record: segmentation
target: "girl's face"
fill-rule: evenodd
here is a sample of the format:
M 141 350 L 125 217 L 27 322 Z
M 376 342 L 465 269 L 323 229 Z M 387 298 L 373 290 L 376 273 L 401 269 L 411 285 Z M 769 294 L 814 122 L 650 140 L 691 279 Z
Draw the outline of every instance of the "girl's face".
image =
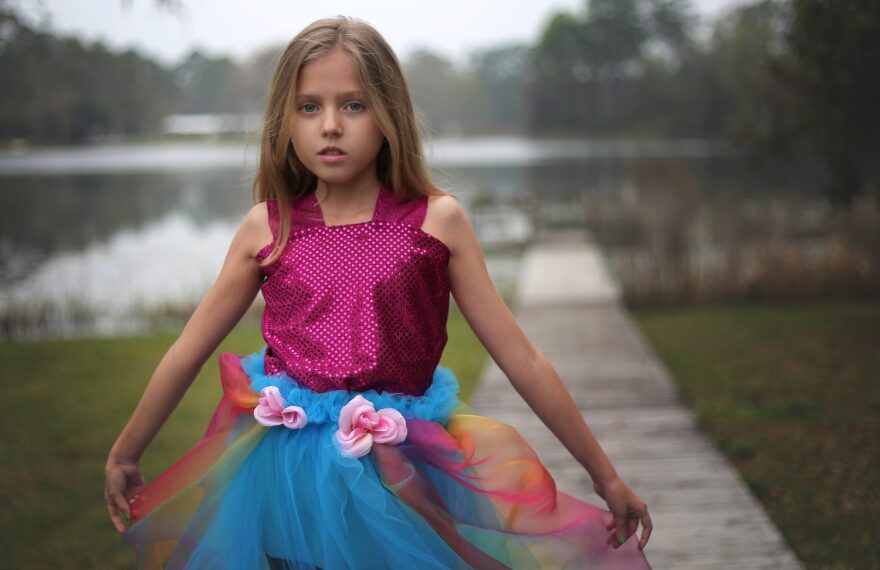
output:
M 383 142 L 383 137 L 372 109 L 367 107 L 366 94 L 357 76 L 356 69 L 347 52 L 337 48 L 302 67 L 299 75 L 290 132 L 296 155 L 309 171 L 326 183 L 356 183 L 364 179 L 376 180 L 375 163 Z M 338 147 L 344 155 L 340 156 L 321 155 L 321 150 L 330 145 Z

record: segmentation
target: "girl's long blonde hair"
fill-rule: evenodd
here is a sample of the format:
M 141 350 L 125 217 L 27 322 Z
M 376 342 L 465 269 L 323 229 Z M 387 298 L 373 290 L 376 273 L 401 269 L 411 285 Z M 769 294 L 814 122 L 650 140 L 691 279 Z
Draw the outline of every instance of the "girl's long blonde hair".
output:
M 315 21 L 295 36 L 279 57 L 272 78 L 263 121 L 259 164 L 252 187 L 254 202 L 259 203 L 271 198 L 276 198 L 279 212 L 288 212 L 291 202 L 314 190 L 318 180 L 296 157 L 289 134 L 289 128 L 300 68 L 339 46 L 351 55 L 380 129 L 387 142 L 382 145 L 377 161 L 377 174 L 380 181 L 400 198 L 447 194 L 433 182 L 422 152 L 421 137 L 407 83 L 396 55 L 378 31 L 364 21 L 340 15 Z M 287 243 L 291 227 L 289 216 L 280 215 L 278 237 L 275 247 L 262 263 L 266 265 L 279 258 Z

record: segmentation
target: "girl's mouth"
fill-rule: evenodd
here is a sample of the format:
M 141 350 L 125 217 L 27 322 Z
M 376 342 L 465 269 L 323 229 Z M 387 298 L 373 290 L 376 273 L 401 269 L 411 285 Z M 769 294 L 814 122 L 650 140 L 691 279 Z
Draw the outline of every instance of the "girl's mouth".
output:
M 336 163 L 341 161 L 345 159 L 347 155 L 345 154 L 318 154 L 319 158 L 323 161 L 327 163 Z

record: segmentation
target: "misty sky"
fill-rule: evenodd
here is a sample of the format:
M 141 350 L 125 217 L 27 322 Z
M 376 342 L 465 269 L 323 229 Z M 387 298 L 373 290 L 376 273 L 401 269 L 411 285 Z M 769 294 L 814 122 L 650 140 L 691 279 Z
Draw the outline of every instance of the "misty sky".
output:
M 556 10 L 582 11 L 585 0 L 528 0 L 521 2 L 494 0 L 448 0 L 429 2 L 409 0 L 330 0 L 306 2 L 295 0 L 181 0 L 182 8 L 176 11 L 161 8 L 155 0 L 17 0 L 10 3 L 33 24 L 48 19 L 49 30 L 64 35 L 74 35 L 86 40 L 102 39 L 113 48 L 131 47 L 166 64 L 176 63 L 195 46 L 212 55 L 226 55 L 238 60 L 263 47 L 286 43 L 307 24 L 322 17 L 344 14 L 365 20 L 379 30 L 403 60 L 413 49 L 426 48 L 443 54 L 457 62 L 464 62 L 468 50 L 511 42 L 533 43 L 550 15 Z M 693 4 L 704 16 L 711 17 L 734 5 L 741 4 L 743 0 L 694 0 Z

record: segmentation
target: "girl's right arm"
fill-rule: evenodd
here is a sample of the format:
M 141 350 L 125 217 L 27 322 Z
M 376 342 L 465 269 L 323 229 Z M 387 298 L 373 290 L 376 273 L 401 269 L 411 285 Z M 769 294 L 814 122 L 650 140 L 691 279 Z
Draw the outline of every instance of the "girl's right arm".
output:
M 120 511 L 130 517 L 128 504 L 145 484 L 137 464 L 141 455 L 178 404 L 206 361 L 251 305 L 263 280 L 254 254 L 272 238 L 268 228 L 265 202 L 254 206 L 247 214 L 236 232 L 218 277 L 190 318 L 179 336 L 160 361 L 130 419 L 111 448 L 105 469 L 106 480 L 105 497 L 111 519 L 121 533 L 125 528 L 120 518 Z

